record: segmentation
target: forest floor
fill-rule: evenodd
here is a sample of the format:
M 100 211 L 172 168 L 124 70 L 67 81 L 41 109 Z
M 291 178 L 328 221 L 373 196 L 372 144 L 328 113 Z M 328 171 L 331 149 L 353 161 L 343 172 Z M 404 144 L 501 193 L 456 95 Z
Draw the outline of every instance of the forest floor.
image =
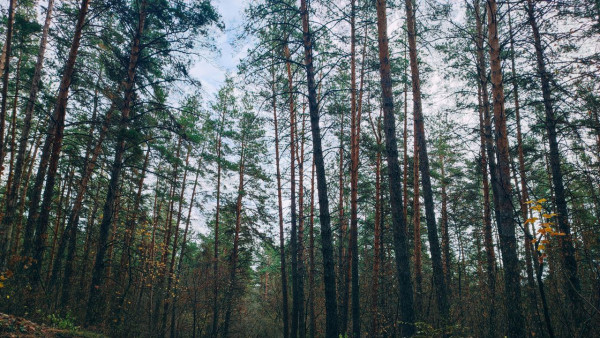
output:
M 81 330 L 77 327 L 73 327 L 68 329 L 63 329 L 33 322 L 21 317 L 0 313 L 0 337 L 48 337 L 59 338 L 82 337 L 97 338 L 106 337 L 100 334 Z

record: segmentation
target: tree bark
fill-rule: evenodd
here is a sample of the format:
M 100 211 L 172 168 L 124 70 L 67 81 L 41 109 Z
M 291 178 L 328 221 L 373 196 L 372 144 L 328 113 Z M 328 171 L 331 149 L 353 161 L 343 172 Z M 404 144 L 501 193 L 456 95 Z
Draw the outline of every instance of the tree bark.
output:
M 352 278 L 351 277 L 352 289 L 352 337 L 360 337 L 360 323 L 360 302 L 358 265 L 359 261 L 357 240 L 358 236 L 358 177 L 359 157 L 361 112 L 357 109 L 356 84 L 356 29 L 355 25 L 356 9 L 356 0 L 351 0 L 351 202 L 350 225 L 350 254 Z
M 581 284 L 577 272 L 577 262 L 575 258 L 575 250 L 573 246 L 573 238 L 571 234 L 571 229 L 568 218 L 568 212 L 561 166 L 561 161 L 556 128 L 558 120 L 554 111 L 551 89 L 551 75 L 546 68 L 546 62 L 544 58 L 544 51 L 536 18 L 534 5 L 532 1 L 527 0 L 527 9 L 529 21 L 533 34 L 533 43 L 536 51 L 537 71 L 540 78 L 545 114 L 545 124 L 549 146 L 549 160 L 552 177 L 556 207 L 558 214 L 558 229 L 566 236 L 560 236 L 559 241 L 561 249 L 562 264 L 565 270 L 565 275 L 564 287 L 567 291 L 567 295 L 571 308 L 568 312 L 573 318 L 574 322 L 580 322 L 582 313 L 582 302 L 579 295 L 581 288 Z
M 309 27 L 309 18 L 307 0 L 301 0 L 300 11 L 302 19 L 305 65 L 307 76 L 307 83 L 310 118 L 313 141 L 313 154 L 317 178 L 319 205 L 319 214 L 321 229 L 322 252 L 324 265 L 323 276 L 325 287 L 326 331 L 326 338 L 337 338 L 338 333 L 336 289 L 332 239 L 331 223 L 329 209 L 329 202 L 327 192 L 327 185 L 321 140 L 319 109 L 317 98 L 313 59 L 312 34 Z
M 0 109 L 0 177 L 4 169 L 3 162 L 5 155 L 4 135 L 5 131 L 5 124 L 8 100 L 8 92 L 10 69 L 10 62 L 13 32 L 13 29 L 17 4 L 17 0 L 10 0 L 9 5 L 6 32 L 5 50 L 2 73 L 2 87 Z M 5 244 L 0 252 L 3 256 L 8 255 L 10 248 Z M 3 242 L 9 242 L 12 233 L 8 232 L 5 237 L 7 239 Z M 3 267 L 4 260 L 0 260 L 0 268 Z
M 444 325 L 449 318 L 449 306 L 447 294 L 447 286 L 444 278 L 442 258 L 436 223 L 432 189 L 431 184 L 429 159 L 428 155 L 421 100 L 420 78 L 416 42 L 416 23 L 415 14 L 413 8 L 412 0 L 406 0 L 405 2 L 407 17 L 407 27 L 412 86 L 413 98 L 413 112 L 415 119 L 415 137 L 419 146 L 419 164 L 425 209 L 428 237 L 432 263 L 434 284 L 439 314 Z
M 279 242 L 280 264 L 281 283 L 282 293 L 282 310 L 283 332 L 284 338 L 289 338 L 289 320 L 288 297 L 287 274 L 286 264 L 285 245 L 283 221 L 283 207 L 281 181 L 280 161 L 279 144 L 279 138 L 277 112 L 275 84 L 275 72 L 273 67 L 271 68 L 272 76 L 272 102 L 275 139 L 276 181 L 277 180 L 278 205 L 279 227 Z M 311 303 L 312 305 L 312 296 L 309 296 Z
M 290 118 L 290 177 L 291 231 L 290 246 L 291 254 L 292 284 L 292 307 L 291 338 L 297 337 L 299 328 L 300 305 L 299 292 L 300 277 L 298 274 L 298 267 L 299 263 L 298 252 L 298 236 L 297 221 L 296 198 L 296 180 L 295 173 L 296 167 L 295 154 L 297 145 L 295 140 L 296 128 L 296 109 L 294 101 L 293 82 L 290 59 L 291 57 L 287 42 L 283 46 L 284 55 L 286 59 L 286 67 L 288 79 L 288 87 Z
M 42 72 L 50 24 L 51 22 L 54 0 L 49 0 L 47 6 L 46 15 L 41 37 L 38 54 L 28 98 L 25 110 L 25 115 L 23 121 L 23 125 L 20 136 L 18 150 L 16 157 L 16 163 L 13 172 L 13 183 L 8 191 L 6 198 L 6 205 L 5 215 L 0 226 L 2 228 L 8 228 L 12 227 L 15 221 L 18 200 L 19 189 L 24 168 L 25 162 L 25 156 L 27 149 L 27 144 L 31 128 L 33 113 L 39 88 Z
M 69 96 L 68 95 L 72 79 L 83 30 L 89 6 L 89 0 L 82 0 L 79 11 L 78 18 L 68 57 L 62 77 L 56 104 L 53 114 L 53 126 L 51 135 L 52 141 L 51 153 L 49 154 L 42 152 L 42 156 L 49 155 L 49 160 L 46 178 L 46 183 L 43 196 L 39 218 L 31 221 L 37 221 L 35 235 L 35 245 L 33 259 L 33 263 L 30 272 L 31 280 L 33 284 L 37 284 L 40 279 L 40 270 L 44 255 L 50 211 L 52 206 L 52 200 L 54 193 L 54 187 L 62 145 L 67 104 Z M 37 209 L 37 204 L 33 206 Z
M 487 0 L 488 13 L 488 41 L 490 48 L 490 61 L 496 146 L 498 163 L 497 172 L 497 196 L 494 196 L 497 201 L 496 215 L 503 263 L 506 299 L 508 336 L 520 337 L 525 335 L 525 326 L 521 306 L 521 295 L 519 266 L 511 197 L 509 145 L 508 140 L 506 122 L 506 113 L 504 107 L 504 92 L 502 76 L 500 53 L 500 46 L 497 25 L 497 5 L 495 0 Z
M 400 296 L 401 330 L 401 336 L 412 336 L 415 332 L 414 322 L 415 318 L 413 299 L 407 236 L 406 235 L 406 226 L 403 216 L 403 207 L 401 187 L 401 176 L 398 160 L 398 149 L 395 128 L 394 106 L 388 44 L 386 6 L 386 0 L 376 0 L 380 72 L 382 92 L 382 99 L 384 118 L 385 145 L 388 165 L 389 186 L 390 194 L 390 204 L 392 215 L 392 222 L 394 230 L 394 241 L 396 262 Z
M 124 99 L 121 108 L 121 118 L 119 124 L 119 132 L 116 142 L 115 155 L 111 170 L 110 180 L 103 210 L 103 217 L 100 226 L 100 232 L 97 245 L 96 258 L 93 269 L 92 280 L 89 299 L 87 305 L 86 318 L 85 322 L 88 325 L 97 323 L 104 311 L 105 302 L 103 301 L 104 295 L 103 287 L 105 283 L 104 276 L 104 272 L 106 265 L 105 257 L 110 229 L 113 220 L 115 208 L 115 203 L 118 193 L 118 187 L 123 166 L 123 158 L 126 148 L 126 136 L 130 121 L 130 115 L 134 98 L 134 90 L 136 70 L 141 52 L 141 41 L 144 30 L 144 25 L 146 17 L 147 0 L 143 0 L 140 4 L 139 11 L 139 17 L 136 32 L 134 33 L 127 72 L 127 78 L 124 84 Z

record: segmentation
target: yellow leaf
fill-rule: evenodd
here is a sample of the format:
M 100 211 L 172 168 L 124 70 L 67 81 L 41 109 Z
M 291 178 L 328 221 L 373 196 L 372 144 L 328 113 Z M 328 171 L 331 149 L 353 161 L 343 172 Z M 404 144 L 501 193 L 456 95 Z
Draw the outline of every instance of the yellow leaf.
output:
M 532 224 L 539 219 L 536 217 L 532 217 L 534 218 L 530 218 L 525 221 L 525 224 L 532 223 Z
M 531 240 L 531 243 L 535 244 L 537 242 L 537 238 L 536 240 L 535 238 Z
M 545 249 L 545 245 L 542 244 L 538 246 L 538 251 L 541 251 Z
M 537 203 L 543 203 L 547 201 L 547 199 L 543 198 L 539 200 L 538 199 Z
M 557 216 L 559 215 L 555 213 L 550 213 L 552 214 L 543 214 L 543 217 L 547 219 Z
M 545 244 L 549 244 L 549 241 L 547 240 L 542 240 L 541 243 Z
M 1 281 L 0 283 L 0 288 L 3 288 L 4 286 L 4 285 Z
M 566 234 L 562 232 L 556 232 L 552 235 L 561 236 L 565 236 Z
M 533 210 L 540 212 L 542 210 L 542 206 L 539 204 L 536 205 L 531 207 L 530 209 Z
M 531 200 L 524 203 L 527 204 L 532 204 L 536 202 L 532 200 Z
M 537 232 L 541 234 L 544 234 L 548 231 L 544 228 L 540 229 L 537 231 Z

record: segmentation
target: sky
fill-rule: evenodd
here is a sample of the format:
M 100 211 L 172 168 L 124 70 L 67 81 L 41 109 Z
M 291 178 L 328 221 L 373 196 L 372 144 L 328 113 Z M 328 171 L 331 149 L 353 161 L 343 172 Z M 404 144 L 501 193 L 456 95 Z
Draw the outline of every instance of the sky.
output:
M 213 2 L 222 18 L 225 25 L 225 30 L 221 32 L 216 31 L 215 46 L 221 51 L 218 53 L 213 53 L 204 58 L 199 58 L 191 70 L 191 74 L 197 79 L 201 81 L 203 90 L 208 94 L 207 98 L 212 98 L 213 94 L 217 92 L 219 87 L 223 84 L 227 73 L 234 73 L 239 62 L 246 54 L 247 47 L 234 47 L 233 43 L 243 21 L 243 10 L 248 0 L 214 0 Z

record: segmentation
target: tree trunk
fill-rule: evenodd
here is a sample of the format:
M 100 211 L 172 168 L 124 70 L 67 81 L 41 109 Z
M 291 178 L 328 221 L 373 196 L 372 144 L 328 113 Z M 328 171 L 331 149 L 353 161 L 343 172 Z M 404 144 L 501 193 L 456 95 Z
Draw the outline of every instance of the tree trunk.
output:
M 304 173 L 304 150 L 305 128 L 305 119 L 304 110 L 303 108 L 302 121 L 302 131 L 301 135 L 298 135 L 298 128 L 296 128 L 296 142 L 301 144 L 296 146 L 296 160 L 298 164 L 299 173 L 298 200 L 298 216 L 299 220 L 298 225 L 298 243 L 297 247 L 298 263 L 298 287 L 299 309 L 298 307 L 299 321 L 298 325 L 299 331 L 299 337 L 303 338 L 306 337 L 306 321 L 304 303 L 305 296 L 304 291 L 304 278 L 305 274 L 304 257 L 304 187 L 303 183 Z
M 383 217 L 381 207 L 382 203 L 381 192 L 381 151 L 380 151 L 382 143 L 381 125 L 378 121 L 378 129 L 373 129 L 377 144 L 377 149 L 375 169 L 375 205 L 374 228 L 374 245 L 373 264 L 372 287 L 371 303 L 372 313 L 372 320 L 370 336 L 374 337 L 378 337 L 378 321 L 379 315 L 378 311 L 379 295 L 380 264 L 381 246 L 380 235 L 381 237 L 381 221 Z
M 391 74 L 389 55 L 387 29 L 386 0 L 376 0 L 380 72 L 382 92 L 382 99 L 384 118 L 385 144 L 388 166 L 390 202 L 394 232 L 394 241 L 396 262 L 400 296 L 401 336 L 412 336 L 415 331 L 414 323 L 415 319 L 410 268 L 406 230 L 406 226 L 403 216 L 403 205 L 401 187 L 401 176 L 398 160 L 398 149 L 395 128 L 395 121 Z
M 242 139 L 239 167 L 239 182 L 236 203 L 236 217 L 234 234 L 233 247 L 231 255 L 230 277 L 228 289 L 226 295 L 226 299 L 225 303 L 227 307 L 225 317 L 223 328 L 223 337 L 229 337 L 229 328 L 233 304 L 234 294 L 237 290 L 237 267 L 239 255 L 239 243 L 242 219 L 242 201 L 244 194 L 245 155 L 245 139 Z
M 414 258 L 415 280 L 415 309 L 417 314 L 417 318 L 421 318 L 423 315 L 423 291 L 422 286 L 423 282 L 422 259 L 422 248 L 421 225 L 420 195 L 419 172 L 419 165 L 420 161 L 419 156 L 419 144 L 416 138 L 416 121 L 413 124 L 414 145 L 413 156 L 413 232 Z
M 357 109 L 356 86 L 356 30 L 355 25 L 356 7 L 355 0 L 351 0 L 351 204 L 350 227 L 350 255 L 352 279 L 352 337 L 360 337 L 360 302 L 358 265 L 359 261 L 357 240 L 358 236 L 358 177 L 359 157 L 361 112 Z
M 514 38 L 511 16 L 511 10 L 508 11 L 510 36 L 511 66 L 513 90 L 514 104 L 516 124 L 519 171 L 521 191 L 520 207 L 523 221 L 525 254 L 527 279 L 528 285 L 527 290 L 529 295 L 530 313 L 538 313 L 537 296 L 535 288 L 535 283 L 532 259 L 533 246 L 531 241 L 533 238 L 531 234 L 530 225 L 526 220 L 528 219 L 528 204 L 529 198 L 527 184 L 527 178 L 525 166 L 523 146 L 521 126 L 520 107 L 515 59 Z M 535 316 L 535 321 L 541 325 L 539 316 Z M 514 186 L 518 187 L 517 182 Z
M 102 145 L 107 133 L 114 106 L 112 106 L 106 114 L 104 122 L 94 149 L 91 152 L 91 158 L 87 156 L 81 179 L 78 184 L 77 193 L 72 205 L 65 230 L 66 236 L 63 236 L 59 245 L 57 258 L 62 257 L 68 244 L 68 250 L 63 283 L 63 292 L 62 307 L 68 306 L 68 296 L 65 296 L 65 290 L 70 287 L 70 280 L 73 272 L 74 264 L 73 260 L 75 255 L 77 241 L 76 239 L 80 213 L 83 206 L 83 201 L 99 155 L 102 149 Z M 56 282 L 56 276 L 62 269 L 62 260 L 55 260 L 53 267 L 53 277 L 50 283 L 51 288 Z M 66 295 L 70 294 L 67 290 Z
M 310 320 L 309 331 L 309 337 L 314 338 L 316 335 L 316 329 L 315 298 L 315 284 L 314 280 L 315 270 L 314 241 L 314 209 L 315 205 L 314 201 L 315 193 L 314 195 L 315 185 L 315 170 L 314 159 L 311 166 L 311 201 L 310 214 L 309 237 L 309 316 Z
M 187 215 L 186 224 L 183 235 L 180 254 L 175 279 L 175 290 L 173 290 L 173 296 L 171 318 L 171 323 L 175 323 L 176 312 L 177 298 L 178 294 L 177 285 L 179 281 L 182 269 L 183 260 L 186 252 L 187 244 L 187 239 L 189 228 L 191 221 L 191 213 L 194 205 L 200 170 L 200 162 L 199 162 L 195 177 L 194 184 L 191 197 Z M 172 324 L 171 329 L 171 337 L 173 338 L 176 336 L 175 331 L 175 326 L 176 325 Z
M 48 36 L 52 15 L 54 0 L 49 0 L 47 7 L 45 21 L 40 42 L 38 54 L 28 98 L 25 110 L 25 114 L 19 142 L 18 151 L 16 157 L 16 163 L 13 172 L 13 183 L 8 191 L 6 198 L 6 205 L 5 215 L 0 226 L 2 228 L 11 228 L 15 222 L 19 190 L 25 162 L 25 155 L 27 148 L 27 144 L 31 128 L 31 124 L 42 73 L 44 59 Z
M 121 108 L 121 119 L 119 123 L 119 132 L 116 142 L 115 155 L 111 170 L 110 180 L 102 214 L 103 216 L 100 226 L 100 232 L 97 245 L 96 258 L 93 269 L 92 280 L 90 288 L 90 296 L 87 304 L 86 321 L 88 325 L 97 323 L 104 311 L 104 292 L 103 287 L 105 283 L 104 277 L 104 272 L 106 264 L 105 258 L 110 228 L 114 215 L 115 203 L 118 193 L 118 189 L 121 173 L 123 166 L 123 158 L 126 148 L 126 136 L 130 121 L 130 114 L 134 97 L 134 90 L 136 70 L 141 50 L 141 41 L 144 29 L 146 14 L 147 1 L 143 0 L 140 5 L 139 10 L 139 18 L 136 32 L 133 38 L 128 67 L 127 72 L 127 79 L 124 84 L 124 99 Z
M 451 276 L 450 275 L 450 265 L 451 263 L 449 247 L 449 232 L 448 219 L 447 202 L 448 198 L 447 193 L 447 185 L 445 173 L 445 156 L 441 154 L 440 158 L 441 168 L 441 197 L 442 201 L 441 218 L 442 252 L 442 259 L 444 276 L 448 291 L 450 293 Z
M 10 152 L 9 169 L 7 181 L 5 191 L 9 192 L 13 183 L 14 172 L 13 168 L 15 156 L 15 149 L 17 118 L 17 110 L 19 94 L 20 84 L 20 78 L 22 58 L 22 53 L 20 53 L 18 60 L 16 69 L 15 82 L 15 94 L 13 99 L 12 114 L 11 121 Z
M 560 163 L 561 162 L 556 127 L 558 121 L 553 108 L 553 102 L 551 90 L 551 74 L 547 71 L 541 39 L 539 30 L 535 15 L 534 5 L 532 1 L 528 0 L 527 10 L 529 19 L 529 23 L 532 29 L 537 62 L 537 71 L 541 79 L 541 83 L 545 115 L 545 124 L 549 146 L 549 160 L 552 176 L 552 182 L 554 189 L 554 196 L 556 205 L 559 231 L 565 234 L 565 236 L 560 236 L 559 240 L 561 251 L 562 264 L 565 271 L 565 277 L 564 285 L 571 308 L 567 313 L 572 317 L 573 323 L 579 323 L 582 319 L 582 302 L 579 295 L 581 288 L 579 277 L 577 275 L 577 262 L 575 258 L 575 251 L 568 218 L 568 211 L 564 188 L 563 175 Z
M 298 234 L 297 225 L 296 202 L 295 158 L 296 140 L 295 142 L 296 114 L 296 110 L 293 95 L 293 82 L 290 59 L 290 52 L 286 42 L 283 47 L 286 60 L 286 67 L 288 79 L 288 89 L 290 112 L 290 155 L 291 159 L 290 166 L 290 177 L 291 231 L 290 246 L 291 254 L 292 282 L 292 310 L 291 337 L 294 338 L 298 336 L 300 309 L 299 289 L 300 277 L 298 274 Z
M 272 101 L 275 141 L 276 178 L 277 182 L 278 204 L 279 228 L 279 240 L 280 266 L 282 297 L 282 306 L 283 334 L 284 338 L 289 338 L 289 322 L 288 313 L 289 315 L 288 298 L 287 273 L 286 264 L 285 246 L 283 222 L 283 205 L 282 198 L 281 177 L 280 164 L 279 141 L 278 124 L 276 102 L 275 79 L 275 72 L 273 67 L 271 68 L 272 76 Z M 313 299 L 312 296 L 308 296 L 312 304 Z
M 10 0 L 9 5 L 6 32 L 6 40 L 4 45 L 6 48 L 4 56 L 4 63 L 2 71 L 2 87 L 0 109 L 0 178 L 4 168 L 3 163 L 5 152 L 4 138 L 5 128 L 5 124 L 8 99 L 8 92 L 10 69 L 10 62 L 13 32 L 13 29 L 17 4 L 17 0 Z M 0 253 L 3 257 L 8 255 L 10 248 L 5 244 L 4 244 Z M 6 235 L 5 243 L 9 241 L 11 237 L 11 233 L 0 234 L 1 235 Z M 0 260 L 0 268 L 3 267 L 4 260 Z
M 449 305 L 447 297 L 447 286 L 444 278 L 442 256 L 440 250 L 440 245 L 438 236 L 430 174 L 430 167 L 428 155 L 422 110 L 419 69 L 416 42 L 416 21 L 413 7 L 412 0 L 406 0 L 405 2 L 407 17 L 407 27 L 413 98 L 413 112 L 415 120 L 415 138 L 419 147 L 419 170 L 420 170 L 427 226 L 427 231 L 432 263 L 434 284 L 439 314 L 444 325 L 449 318 Z
M 82 33 L 89 6 L 89 0 L 82 0 L 78 16 L 78 20 L 76 26 L 69 53 L 61 81 L 56 105 L 53 114 L 52 145 L 46 178 L 46 183 L 44 191 L 42 203 L 40 207 L 41 211 L 37 220 L 35 235 L 35 245 L 33 258 L 34 260 L 30 272 L 31 280 L 34 285 L 40 280 L 40 270 L 44 255 L 50 211 L 52 206 L 52 200 L 54 193 L 54 187 L 62 145 L 67 104 L 69 96 L 68 96 L 82 35 Z M 37 208 L 37 204 L 33 207 Z
M 327 188 L 327 184 L 321 139 L 321 135 L 319 123 L 319 108 L 317 98 L 313 59 L 312 35 L 309 26 L 309 18 L 307 0 L 301 0 L 300 11 L 302 19 L 303 35 L 303 41 L 305 56 L 305 64 L 307 76 L 308 97 L 312 136 L 313 138 L 313 153 L 317 178 L 319 205 L 319 214 L 321 229 L 322 252 L 323 258 L 323 277 L 325 288 L 326 330 L 326 338 L 337 338 L 338 334 L 336 288 L 331 226 Z
M 225 120 L 225 109 L 222 112 L 220 127 L 217 137 L 217 179 L 216 204 L 214 245 L 213 262 L 213 280 L 214 284 L 213 291 L 213 302 L 212 307 L 213 317 L 211 333 L 211 337 L 217 337 L 218 333 L 219 305 L 218 299 L 219 285 L 219 275 L 218 271 L 219 267 L 219 238 L 220 204 L 221 185 L 222 167 L 221 163 L 222 157 L 222 137 Z
M 520 337 L 525 335 L 525 326 L 521 306 L 520 278 L 515 231 L 515 223 L 513 217 L 513 211 L 511 199 L 510 168 L 509 148 L 506 123 L 506 113 L 504 107 L 504 93 L 500 55 L 500 46 L 497 25 L 497 6 L 495 0 L 487 0 L 488 12 L 488 41 L 490 48 L 490 61 L 495 131 L 498 164 L 497 171 L 497 181 L 492 183 L 498 185 L 497 193 L 494 197 L 497 202 L 496 214 L 504 269 L 505 288 L 506 298 L 508 336 Z

